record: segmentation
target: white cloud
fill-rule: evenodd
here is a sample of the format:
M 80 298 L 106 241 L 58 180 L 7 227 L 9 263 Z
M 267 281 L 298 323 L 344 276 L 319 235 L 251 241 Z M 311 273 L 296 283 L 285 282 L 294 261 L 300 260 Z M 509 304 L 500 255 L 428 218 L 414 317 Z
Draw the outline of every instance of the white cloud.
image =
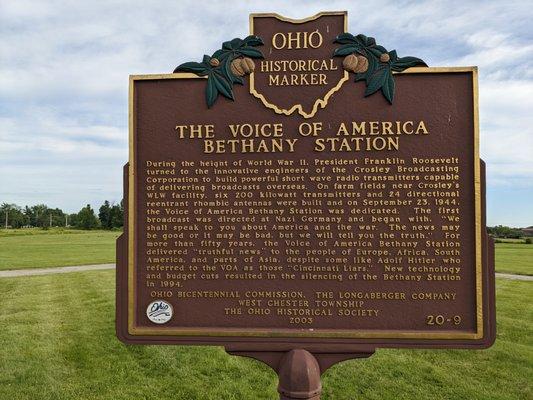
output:
M 533 74 L 533 52 L 531 24 L 533 13 L 528 1 L 378 1 L 374 2 L 265 0 L 250 2 L 206 1 L 199 5 L 197 1 L 162 2 L 93 1 L 89 2 L 16 0 L 0 2 L 0 198 L 24 204 L 41 195 L 41 200 L 56 204 L 61 201 L 67 209 L 76 210 L 85 199 L 98 192 L 102 200 L 107 196 L 120 196 L 122 181 L 121 165 L 127 160 L 127 78 L 128 74 L 169 72 L 180 62 L 200 59 L 204 53 L 212 53 L 223 41 L 248 34 L 248 14 L 252 12 L 276 12 L 293 18 L 303 18 L 325 9 L 349 11 L 349 31 L 374 36 L 388 48 L 397 48 L 400 55 L 416 55 L 433 65 L 479 65 L 480 83 L 482 154 L 488 165 L 489 185 L 533 186 L 532 110 Z M 68 186 L 75 189 L 68 200 L 57 200 L 57 188 Z M 76 184 L 76 176 L 82 177 L 84 184 Z M 99 186 L 99 176 L 105 176 L 106 181 Z M 35 188 L 30 195 L 26 188 L 29 184 Z
M 533 100 L 530 95 L 533 91 L 533 81 L 489 81 L 480 86 L 481 153 L 487 164 L 487 171 L 490 185 L 498 185 L 524 187 L 533 187 L 533 112 Z

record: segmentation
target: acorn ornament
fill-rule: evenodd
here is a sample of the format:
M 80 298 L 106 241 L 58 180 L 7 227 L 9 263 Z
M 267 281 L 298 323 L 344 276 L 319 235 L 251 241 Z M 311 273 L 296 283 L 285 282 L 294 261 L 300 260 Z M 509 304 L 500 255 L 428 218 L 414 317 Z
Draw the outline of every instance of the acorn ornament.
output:
M 368 62 L 367 58 L 361 55 L 349 54 L 344 58 L 343 63 L 343 68 L 347 71 L 357 73 L 362 73 L 367 71 L 368 67 Z
M 209 62 L 209 63 L 212 67 L 216 67 L 220 65 L 220 61 L 216 58 L 211 58 Z
M 381 62 L 385 63 L 390 61 L 390 57 L 388 53 L 383 53 L 382 55 L 381 53 L 380 60 Z
M 240 77 L 244 76 L 253 72 L 255 68 L 255 64 L 253 60 L 247 57 L 237 58 L 233 60 L 230 67 L 233 74 Z
M 366 57 L 359 55 L 357 58 L 358 62 L 356 70 L 353 72 L 359 73 L 363 73 L 367 71 L 368 69 L 368 60 Z

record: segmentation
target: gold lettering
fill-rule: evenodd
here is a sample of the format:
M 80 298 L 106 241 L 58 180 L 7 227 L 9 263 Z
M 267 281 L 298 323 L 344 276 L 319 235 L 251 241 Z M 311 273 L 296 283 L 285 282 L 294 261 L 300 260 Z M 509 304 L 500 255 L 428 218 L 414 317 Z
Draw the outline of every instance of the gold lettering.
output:
M 272 38 L 272 46 L 276 49 L 306 49 L 310 47 L 315 49 L 319 47 L 323 44 L 323 37 L 318 29 L 310 33 L 308 32 L 286 32 L 288 33 L 279 32 L 275 33 Z
M 429 134 L 429 133 L 425 125 L 424 121 L 420 121 L 417 128 L 416 133 L 418 134 L 420 133 L 425 134 Z

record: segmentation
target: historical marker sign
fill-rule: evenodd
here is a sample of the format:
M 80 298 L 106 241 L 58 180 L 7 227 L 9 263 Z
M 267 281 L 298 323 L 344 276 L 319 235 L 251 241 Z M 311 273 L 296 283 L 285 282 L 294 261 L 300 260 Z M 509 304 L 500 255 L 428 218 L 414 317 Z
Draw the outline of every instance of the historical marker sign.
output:
M 354 352 L 356 348 L 395 347 L 488 347 L 494 340 L 494 298 L 492 250 L 484 232 L 484 169 L 479 157 L 477 68 L 429 68 L 417 57 L 402 57 L 376 43 L 372 37 L 346 34 L 346 13 L 333 12 L 295 21 L 272 14 L 251 15 L 250 36 L 225 42 L 220 50 L 200 61 L 181 64 L 172 75 L 130 76 L 130 158 L 126 173 L 127 225 L 118 247 L 117 333 L 127 343 L 218 344 L 250 351 L 305 349 L 315 352 Z

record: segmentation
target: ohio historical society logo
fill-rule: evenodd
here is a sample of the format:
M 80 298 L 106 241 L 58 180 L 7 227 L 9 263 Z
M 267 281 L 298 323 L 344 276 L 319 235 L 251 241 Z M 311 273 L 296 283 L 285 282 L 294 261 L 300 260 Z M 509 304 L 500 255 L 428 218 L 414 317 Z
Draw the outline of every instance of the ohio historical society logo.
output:
M 173 310 L 171 305 L 165 301 L 161 300 L 156 300 L 158 301 L 154 301 L 148 305 L 146 312 L 148 319 L 154 323 L 159 324 L 164 324 L 171 320 L 173 314 Z

